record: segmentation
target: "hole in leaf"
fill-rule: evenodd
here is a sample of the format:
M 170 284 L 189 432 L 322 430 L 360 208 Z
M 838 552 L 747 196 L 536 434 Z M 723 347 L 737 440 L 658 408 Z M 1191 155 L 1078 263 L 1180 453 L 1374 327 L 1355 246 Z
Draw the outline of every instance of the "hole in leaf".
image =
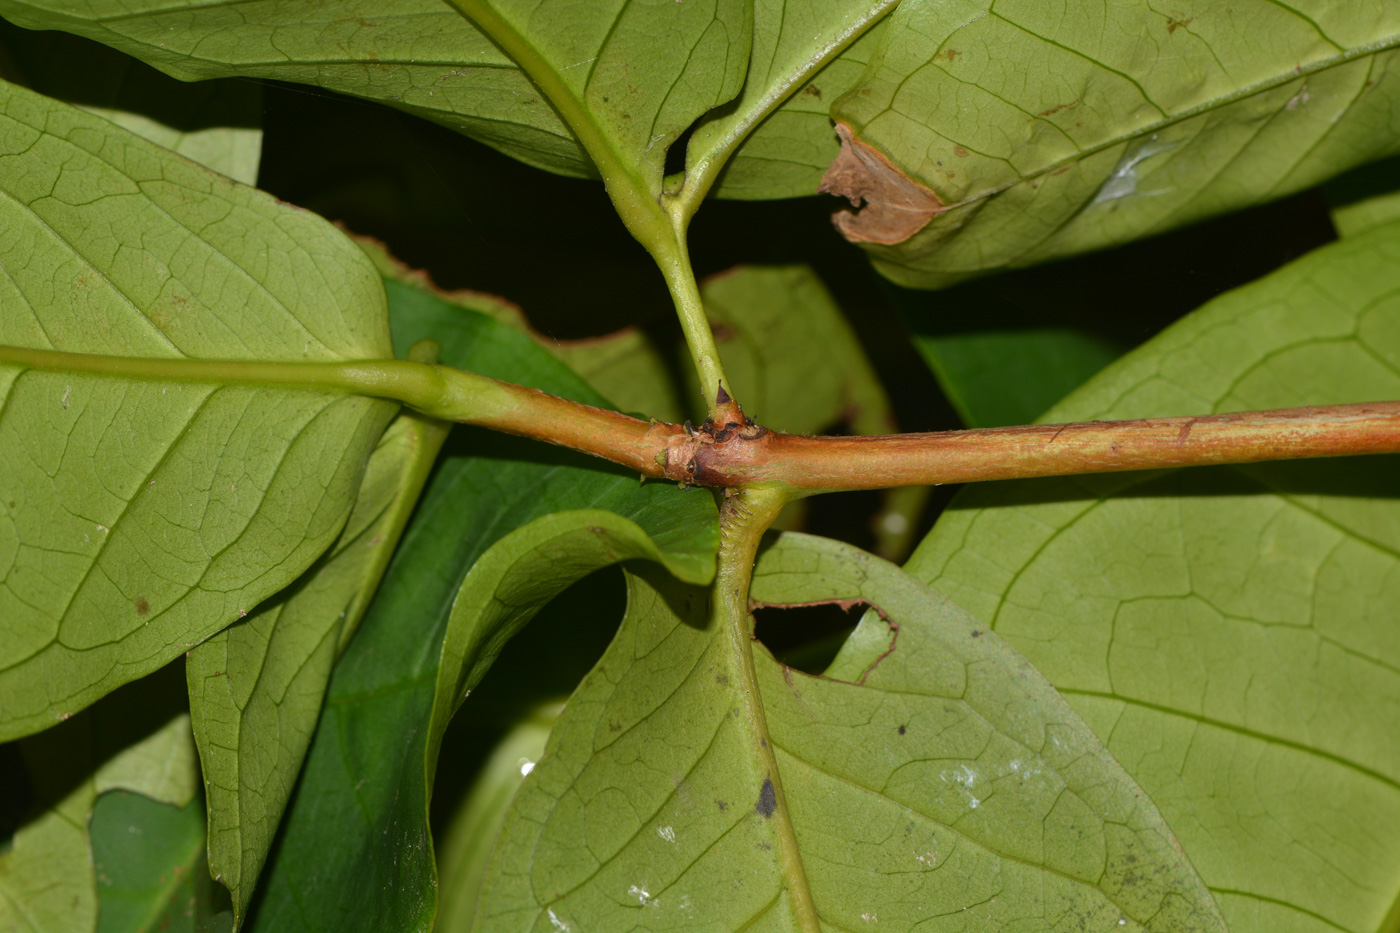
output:
M 821 675 L 835 658 L 858 622 L 865 607 L 860 605 L 844 608 L 840 603 L 823 603 L 793 607 L 761 606 L 754 608 L 755 634 L 780 663 L 807 674 Z

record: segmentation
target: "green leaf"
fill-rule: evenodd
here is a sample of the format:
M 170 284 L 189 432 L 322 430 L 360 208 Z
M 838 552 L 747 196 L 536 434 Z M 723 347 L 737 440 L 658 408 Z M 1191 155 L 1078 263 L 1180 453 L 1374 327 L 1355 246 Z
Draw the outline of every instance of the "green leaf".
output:
M 210 882 L 204 855 L 204 812 L 197 799 L 180 807 L 158 802 L 138 794 L 116 791 L 99 796 L 89 822 L 99 903 L 97 933 L 121 933 L 157 930 L 173 933 L 191 933 L 200 928 L 201 903 L 200 890 Z
M 1046 289 L 1044 281 L 1028 281 L 1025 273 L 1000 276 L 963 284 L 940 294 L 892 288 L 885 291 L 914 335 L 913 341 L 956 411 L 970 428 L 1028 424 L 1116 358 L 1125 349 L 1107 335 L 1091 304 L 1085 302 L 1072 273 L 1067 271 L 1064 289 Z
M 489 857 L 517 789 L 543 753 L 549 732 L 563 705 L 555 704 L 541 709 L 520 723 L 498 743 L 454 815 L 442 841 L 437 847 L 440 878 L 441 901 L 434 928 L 437 933 L 464 933 L 470 929 L 479 892 L 489 864 Z
M 293 580 L 334 540 L 346 518 L 366 460 L 395 406 L 338 392 L 243 385 L 195 384 L 28 368 L 7 362 L 0 371 L 0 619 L 0 739 L 44 729 L 121 684 L 149 673 L 220 630 Z M 202 168 L 94 116 L 10 85 L 0 85 L 0 185 L 5 234 L 0 240 L 0 342 L 11 347 L 167 361 L 214 359 L 299 362 L 384 358 L 391 354 L 382 287 L 364 254 L 325 221 Z
M 816 433 L 847 421 L 860 434 L 888 433 L 895 429 L 890 403 L 854 332 L 820 279 L 808 266 L 739 267 L 704 280 L 701 291 L 707 316 L 716 330 L 716 342 L 735 393 L 754 417 L 770 428 L 793 433 Z M 692 374 L 689 391 L 693 409 L 706 409 Z
M 955 501 L 910 563 L 910 572 L 938 587 L 1017 647 L 1055 684 L 1159 806 L 1237 933 L 1381 929 L 1400 892 L 1400 853 L 1391 842 L 1400 831 L 1400 756 L 1393 738 L 1400 726 L 1400 678 L 1392 606 L 1400 600 L 1400 506 L 1395 497 L 1396 458 L 1380 457 L 1004 484 L 967 490 Z M 1317 250 L 1274 274 L 1212 302 L 1118 362 L 1045 416 L 1046 421 L 1147 417 L 1400 397 L 1400 224 L 1391 223 Z
M 663 358 L 645 332 L 634 326 L 601 337 L 566 341 L 540 340 L 543 346 L 577 373 L 593 388 L 623 411 L 640 413 L 648 417 L 675 423 L 683 420 L 684 414 L 669 372 Z
M 846 48 L 898 3 L 893 0 L 756 0 L 752 3 L 753 31 L 747 78 L 739 95 L 731 104 L 699 120 L 686 150 L 686 183 L 708 189 L 722 171 L 719 196 L 752 199 L 814 195 L 824 169 L 836 152 L 826 108 L 836 95 L 853 86 L 873 46 L 861 42 L 859 50 Z M 820 103 L 826 93 L 828 104 Z
M 0 39 L 16 74 L 7 77 L 49 97 L 57 98 L 103 117 L 151 141 L 247 185 L 256 185 L 261 151 L 261 86 L 254 82 L 223 81 L 191 85 L 172 80 L 140 62 L 93 42 L 60 33 L 30 33 L 0 21 Z
M 456 597 L 477 564 L 495 543 L 516 531 L 506 548 L 531 537 L 531 522 L 568 522 L 553 513 L 587 509 L 611 513 L 643 532 L 671 564 L 701 578 L 711 567 L 719 536 L 713 498 L 702 492 L 683 493 L 670 484 L 640 484 L 636 476 L 555 448 L 462 428 L 450 441 L 359 631 L 334 671 L 325 708 L 285 821 L 284 836 L 269 865 L 264 898 L 250 920 L 252 929 L 425 929 L 431 924 L 435 901 L 432 858 L 426 816 L 437 735 L 430 730 L 439 676 L 456 682 L 456 671 L 442 672 L 443 640 Z M 527 336 L 399 281 L 387 281 L 396 341 L 404 347 L 428 336 L 441 341 L 443 362 L 593 404 L 606 403 Z M 583 516 L 585 530 L 602 523 Z
M 578 112 L 631 169 L 649 176 L 658 190 L 666 149 L 699 115 L 735 97 L 743 84 L 751 34 L 751 11 L 743 0 L 704 0 L 682 4 L 527 2 L 516 0 L 462 4 L 473 17 L 490 16 L 484 32 L 445 3 L 408 0 L 370 6 L 351 0 L 323 4 L 311 22 L 303 10 L 263 0 L 234 7 L 212 7 L 195 2 L 149 3 L 135 9 L 110 0 L 97 0 L 78 9 L 49 0 L 3 0 L 0 13 L 27 28 L 61 29 L 107 43 L 183 80 L 240 75 L 303 83 L 385 102 L 449 126 L 531 164 L 566 174 L 595 175 L 595 170 L 566 120 Z M 518 55 L 518 38 L 574 104 L 553 105 L 500 46 Z
M 969 427 L 988 427 L 1025 424 L 1035 420 L 1053 404 L 1120 355 L 1117 348 L 1099 336 L 1069 327 L 1050 326 L 1017 330 L 976 331 L 917 337 L 914 342 L 954 407 Z
M 235 926 L 240 925 L 313 734 L 335 657 L 344 649 L 364 613 L 403 530 L 450 426 L 405 412 L 390 425 L 370 459 L 351 515 L 337 543 L 297 582 L 250 615 L 189 652 L 187 667 L 192 718 L 205 776 L 210 829 L 209 868 L 233 896 Z
M 843 177 L 828 177 L 831 190 L 865 197 L 865 210 L 838 218 L 848 237 L 868 240 L 879 271 L 902 284 L 933 289 L 996 267 L 1017 267 L 1136 239 L 1313 186 L 1351 167 L 1394 153 L 1400 139 L 1399 7 L 1381 0 L 1293 8 L 1270 0 L 1251 0 L 1226 8 L 1206 0 L 1185 0 L 1168 9 L 1137 0 L 1070 10 L 1032 0 L 995 3 L 985 0 L 906 0 L 888 22 L 880 47 L 861 82 L 833 106 L 833 115 L 854 133 Z
M 1332 219 L 1340 236 L 1350 236 L 1400 218 L 1400 191 L 1397 187 L 1397 179 L 1400 175 L 1400 157 L 1361 167 L 1335 180 L 1325 188 L 1329 201 L 1333 204 Z
M 127 687 L 61 725 L 17 743 L 35 800 L 30 813 L 15 833 L 10 848 L 0 853 L 0 929 L 51 933 L 93 929 L 98 922 L 98 891 L 89 836 L 89 819 L 100 793 L 122 788 L 179 807 L 189 804 L 199 788 L 199 772 L 187 714 L 173 711 L 183 699 L 178 669 L 170 676 L 156 676 Z M 7 795 L 19 789 L 6 788 Z
M 883 19 L 873 24 L 843 51 L 816 71 L 804 74 L 805 82 L 750 131 L 718 176 L 714 191 L 716 197 L 743 200 L 758 200 L 809 196 L 818 192 L 824 173 L 839 153 L 839 142 L 832 129 L 829 111 L 834 100 L 856 85 L 873 55 L 884 26 Z
M 107 0 L 76 7 L 47 0 L 0 0 L 0 15 L 29 29 L 57 29 L 94 39 L 140 59 L 183 82 L 237 75 L 300 83 L 383 102 L 449 126 L 531 164 L 574 175 L 593 175 L 591 165 L 565 124 L 513 62 L 446 3 L 402 0 L 391 6 L 345 0 L 321 4 L 314 20 L 309 22 L 304 10 L 263 0 L 231 7 L 187 2 L 151 3 L 135 8 Z
M 753 11 L 748 0 L 702 0 L 686 4 L 638 3 L 616 0 L 581 5 L 563 2 L 542 5 L 536 0 L 460 0 L 455 4 L 514 56 L 537 83 L 556 78 L 572 101 L 551 100 L 569 120 L 582 119 L 601 132 L 600 142 L 618 154 L 627 168 L 645 174 L 659 188 L 667 148 L 703 113 L 731 101 L 744 86 L 753 31 Z M 539 62 L 535 68 L 526 59 L 527 54 Z
M 879 923 L 905 929 L 955 915 L 958 929 L 1224 930 L 1214 907 L 1152 805 L 1048 684 L 1000 640 L 894 566 L 835 541 L 787 535 L 760 557 L 750 598 L 763 605 L 853 601 L 876 605 L 823 678 L 785 668 L 710 613 L 708 594 L 643 567 L 628 571 L 629 612 L 611 648 L 571 699 L 507 816 L 477 915 L 479 930 L 796 929 L 794 904 L 809 897 L 826 928 L 852 930 Z

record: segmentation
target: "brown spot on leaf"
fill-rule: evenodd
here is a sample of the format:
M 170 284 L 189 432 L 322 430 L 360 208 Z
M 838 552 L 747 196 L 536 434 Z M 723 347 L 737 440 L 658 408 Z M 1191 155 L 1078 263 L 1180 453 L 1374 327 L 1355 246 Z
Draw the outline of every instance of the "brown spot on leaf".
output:
M 1038 113 L 1038 117 L 1047 117 L 1068 109 L 1075 107 L 1079 104 L 1078 100 L 1065 104 L 1060 104 Z
M 899 725 L 897 730 L 899 735 L 905 735 L 907 731 L 907 726 L 904 724 Z
M 822 92 L 815 84 L 809 84 L 804 88 L 803 93 L 816 97 L 819 101 L 822 97 Z
M 150 614 L 151 608 L 148 599 L 143 596 L 139 596 L 134 600 L 135 609 L 139 617 L 144 618 Z
M 758 814 L 769 819 L 775 811 L 777 803 L 774 785 L 769 777 L 765 779 L 761 787 L 760 794 L 755 809 Z
M 715 802 L 721 812 L 726 811 L 728 806 L 727 802 L 717 799 L 716 798 Z
M 947 49 L 935 54 L 934 58 L 935 62 L 940 60 L 950 62 L 956 61 L 964 53 L 955 49 Z
M 1173 18 L 1168 18 L 1167 23 L 1167 29 L 1169 34 L 1173 34 L 1177 29 L 1188 27 L 1193 20 L 1189 18 L 1180 20 Z
M 855 138 L 847 124 L 837 123 L 836 132 L 841 141 L 841 150 L 824 175 L 819 191 L 848 199 L 859 211 L 842 210 L 833 215 L 833 222 L 847 240 L 892 245 L 905 241 L 921 230 L 946 207 L 933 191 L 907 176 L 877 149 Z
M 970 153 L 963 147 L 959 146 L 955 146 L 953 150 L 954 154 L 959 157 L 967 157 Z

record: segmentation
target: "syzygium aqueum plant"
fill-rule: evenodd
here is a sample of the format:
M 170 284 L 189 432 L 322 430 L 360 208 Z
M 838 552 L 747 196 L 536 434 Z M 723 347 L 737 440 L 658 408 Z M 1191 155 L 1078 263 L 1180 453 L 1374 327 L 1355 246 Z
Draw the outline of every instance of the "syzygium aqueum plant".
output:
M 1400 931 L 1400 511 L 1393 486 L 1400 441 L 1400 5 L 1384 0 L 1188 2 L 1183 8 L 930 0 L 423 0 L 136 4 L 0 1 L 0 361 L 0 930 L 804 931 Z M 540 170 L 597 181 L 670 290 L 685 370 L 673 371 L 647 308 L 626 312 L 647 327 L 572 342 L 547 338 L 501 298 L 441 290 L 372 242 L 260 190 L 260 83 L 306 84 L 423 116 Z M 811 267 L 752 265 L 697 280 L 687 231 L 707 201 L 793 198 L 833 194 L 834 231 L 864 249 L 909 329 L 874 332 L 912 341 L 964 428 L 901 434 L 880 371 Z M 1140 240 L 1327 184 L 1337 237 L 1188 313 L 1129 352 L 1101 334 L 1139 309 L 1103 301 L 1081 272 L 1006 272 Z M 534 248 L 552 226 L 578 224 L 579 249 L 598 233 L 525 183 L 500 236 L 542 278 L 568 260 Z M 881 489 L 871 552 L 801 530 L 810 496 Z M 779 642 L 754 621 L 817 605 L 862 609 L 848 624 Z M 361 154 L 307 143 L 281 159 L 333 177 Z M 916 547 L 927 487 L 966 483 Z M 1023 289 L 1030 311 L 1003 319 L 979 278 Z M 377 130 L 398 171 L 418 172 L 431 156 Z M 372 213 L 383 198 L 348 183 L 343 202 Z M 1145 305 L 1184 269 L 1136 284 Z M 1123 250 L 1063 268 L 1109 268 Z M 470 148 L 462 171 L 500 165 Z

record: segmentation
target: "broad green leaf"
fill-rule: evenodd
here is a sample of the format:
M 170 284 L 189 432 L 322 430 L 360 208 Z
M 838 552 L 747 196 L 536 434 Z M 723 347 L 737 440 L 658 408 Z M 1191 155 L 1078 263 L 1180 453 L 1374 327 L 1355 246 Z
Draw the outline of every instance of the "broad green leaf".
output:
M 708 550 L 670 555 L 661 549 L 649 534 L 635 522 L 605 510 L 583 508 L 540 517 L 497 542 L 471 567 L 456 597 L 444 636 L 429 744 L 430 762 L 437 758 L 437 744 L 450 719 L 494 661 L 506 641 L 553 598 L 596 569 L 626 560 L 650 560 L 662 565 L 671 574 L 690 583 L 703 584 L 713 576 L 713 560 Z
M 548 734 L 562 707 L 560 703 L 540 709 L 513 728 L 495 747 L 469 792 L 453 816 L 444 838 L 437 847 L 441 898 L 434 929 L 438 933 L 463 933 L 470 929 L 478 896 L 489 862 L 489 856 L 517 789 L 544 752 Z
M 401 414 L 385 432 L 370 460 L 347 524 L 336 544 L 295 584 L 250 615 L 189 652 L 187 665 L 192 719 L 205 776 L 209 822 L 209 867 L 233 896 L 235 925 L 240 924 L 312 738 L 335 657 L 344 649 L 364 613 L 450 427 L 415 414 Z
M 1396 459 L 1385 457 L 1005 484 L 968 490 L 957 498 L 909 564 L 910 572 L 938 587 L 1017 647 L 1060 690 L 1161 809 L 1237 933 L 1379 929 L 1400 894 L 1400 759 L 1394 737 L 1400 726 L 1400 689 L 1394 607 L 1400 600 L 1400 508 L 1395 497 Z M 1400 397 L 1400 224 L 1390 223 L 1318 250 L 1263 280 L 1224 295 L 1119 361 L 1044 417 L 1049 421 L 1176 415 Z
M 322 717 L 265 878 L 265 896 L 250 921 L 251 929 L 427 929 L 434 911 L 434 877 L 426 814 L 436 736 L 429 733 L 449 616 L 464 579 L 492 545 L 534 521 L 561 512 L 586 509 L 611 512 L 644 531 L 669 562 L 696 578 L 709 573 L 718 536 L 715 506 L 709 494 L 648 482 L 597 461 L 535 443 L 463 428 L 450 441 L 358 633 L 335 668 Z M 527 336 L 399 281 L 386 282 L 399 347 L 430 337 L 442 342 L 442 362 L 594 404 L 607 404 Z
M 89 827 L 98 895 L 97 933 L 134 933 L 157 930 L 172 933 L 194 933 L 206 911 L 201 903 L 201 889 L 210 885 L 204 853 L 204 813 L 197 798 L 180 807 L 121 790 L 103 794 L 94 805 Z
M 161 676 L 128 687 L 63 724 L 17 743 L 34 799 L 31 814 L 15 833 L 10 849 L 0 853 L 0 929 L 52 933 L 94 929 L 98 921 L 98 891 L 89 836 L 89 819 L 100 793 L 122 788 L 179 807 L 190 803 L 199 788 L 199 772 L 187 714 L 171 711 L 180 697 L 179 678 Z
M 760 557 L 751 598 L 766 605 L 855 600 L 876 606 L 824 678 L 787 669 L 709 610 L 708 594 L 643 567 L 628 572 L 629 610 L 614 644 L 570 700 L 511 808 L 482 893 L 477 930 L 798 929 L 794 904 L 809 898 L 826 929 L 854 930 L 878 923 L 905 930 L 955 915 L 958 929 L 1224 930 L 1213 905 L 1152 805 L 1054 691 L 1021 657 L 955 607 L 890 564 L 838 542 L 786 535 Z
M 815 194 L 823 170 L 836 153 L 826 106 L 855 83 L 868 56 L 869 43 L 859 51 L 840 54 L 893 7 L 899 0 L 752 0 L 753 35 L 746 80 L 738 97 L 729 105 L 700 119 L 686 149 L 687 184 L 702 183 L 707 189 L 720 171 L 725 172 L 719 196 L 757 199 Z M 827 93 L 827 105 L 819 104 Z
M 364 465 L 395 406 L 345 393 L 247 385 L 187 384 L 33 369 L 6 363 L 0 374 L 0 739 L 44 729 L 129 680 L 153 671 L 247 613 L 296 577 L 333 541 L 347 517 Z M 359 250 L 327 222 L 188 162 L 98 117 L 10 85 L 0 86 L 0 218 L 0 344 L 12 347 L 165 360 L 329 361 L 388 357 L 391 352 L 381 283 Z
M 224 81 L 192 85 L 174 81 L 138 61 L 93 42 L 60 33 L 28 33 L 0 21 L 0 37 L 16 74 L 7 75 L 8 79 L 101 116 L 157 144 L 245 184 L 256 185 L 261 151 L 261 87 L 255 82 Z
M 398 0 L 392 5 L 351 0 L 319 4 L 316 17 L 309 20 L 304 9 L 269 0 L 227 5 L 147 2 L 135 8 L 113 0 L 99 0 L 77 7 L 48 0 L 2 0 L 0 15 L 28 29 L 59 29 L 96 40 L 138 58 L 183 82 L 237 75 L 305 84 L 383 102 L 461 131 L 526 162 L 573 175 L 593 175 L 591 165 L 565 124 L 513 62 L 451 7 L 439 0 Z
M 666 148 L 700 115 L 734 97 L 743 85 L 751 35 L 751 11 L 743 0 L 692 0 L 683 4 L 618 1 L 579 4 L 556 0 L 502 0 L 463 5 L 471 14 L 498 17 L 484 32 L 439 0 L 398 0 L 390 5 L 341 0 L 321 5 L 311 21 L 303 9 L 270 0 L 215 6 L 194 2 L 125 4 L 111 0 L 96 0 L 77 8 L 50 0 L 3 0 L 0 14 L 27 28 L 61 29 L 107 43 L 183 80 L 242 75 L 303 83 L 385 102 L 452 127 L 531 164 L 571 175 L 595 175 L 591 161 L 557 110 L 498 44 L 509 49 L 518 40 L 532 52 L 581 114 L 631 170 L 648 176 L 658 192 Z
M 1391 158 L 1353 171 L 1333 181 L 1325 189 L 1333 206 L 1332 213 L 1333 222 L 1341 236 L 1350 236 L 1400 218 L 1400 158 Z
M 532 73 L 535 82 L 556 81 L 560 90 L 551 101 L 580 133 L 597 134 L 597 140 L 583 139 L 595 161 L 600 157 L 595 145 L 613 151 L 626 172 L 642 175 L 649 190 L 658 195 L 667 149 L 702 114 L 734 99 L 744 85 L 753 31 L 753 11 L 748 0 L 703 0 L 682 4 L 608 0 L 581 5 L 562 0 L 454 0 L 454 4 Z M 532 56 L 538 62 L 532 69 L 522 56 Z
M 1400 6 L 1381 0 L 1312 3 L 1296 8 L 1270 0 L 1249 0 L 1231 5 L 1191 0 L 1166 8 L 1131 0 L 1096 6 L 1068 6 L 1034 0 L 906 0 L 888 21 L 875 57 L 860 83 L 833 106 L 833 116 L 855 134 L 849 160 L 835 163 L 827 187 L 866 197 L 866 209 L 838 220 L 849 238 L 869 240 L 876 267 L 900 284 L 933 288 L 998 267 L 1022 266 L 1130 240 L 1311 187 L 1354 166 L 1394 153 L 1400 145 L 1400 57 Z

